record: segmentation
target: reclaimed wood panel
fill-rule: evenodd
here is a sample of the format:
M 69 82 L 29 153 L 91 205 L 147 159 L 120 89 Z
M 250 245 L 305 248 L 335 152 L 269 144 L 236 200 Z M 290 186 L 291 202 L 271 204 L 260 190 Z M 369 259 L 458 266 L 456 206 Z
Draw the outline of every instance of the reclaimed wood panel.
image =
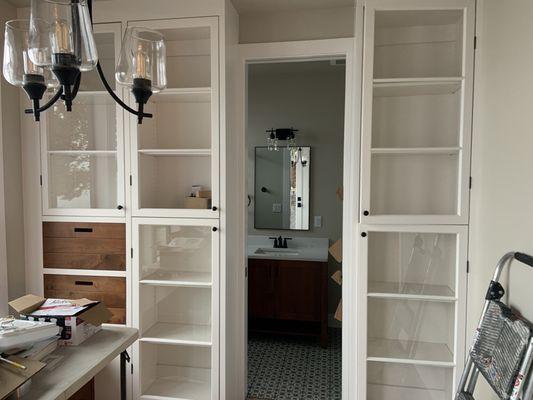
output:
M 43 268 L 72 269 L 113 270 L 122 271 L 126 270 L 126 253 L 125 224 L 53 222 L 44 222 L 43 227 Z
M 44 296 L 48 298 L 53 298 L 74 299 L 85 298 L 102 302 L 112 312 L 112 317 L 109 323 L 125 324 L 126 318 L 126 283 L 125 278 L 111 277 L 78 276 L 64 275 L 52 275 L 44 274 Z

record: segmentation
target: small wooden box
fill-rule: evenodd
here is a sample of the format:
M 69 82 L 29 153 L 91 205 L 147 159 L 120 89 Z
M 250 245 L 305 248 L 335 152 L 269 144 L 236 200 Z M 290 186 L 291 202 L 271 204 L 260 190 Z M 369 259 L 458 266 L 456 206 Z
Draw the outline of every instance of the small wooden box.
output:
M 211 199 L 212 195 L 212 194 L 211 190 L 200 190 L 202 191 L 198 191 L 197 197 L 200 198 L 204 198 Z
M 209 209 L 211 206 L 211 199 L 207 198 L 193 197 L 186 197 L 184 203 L 184 208 L 187 209 Z

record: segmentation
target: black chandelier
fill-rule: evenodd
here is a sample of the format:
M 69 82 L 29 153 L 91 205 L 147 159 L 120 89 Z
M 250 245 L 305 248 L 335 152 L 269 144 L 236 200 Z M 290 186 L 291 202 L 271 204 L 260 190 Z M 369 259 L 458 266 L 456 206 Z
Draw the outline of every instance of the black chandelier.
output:
M 32 109 L 24 110 L 28 114 L 33 114 L 35 121 L 40 121 L 40 114 L 60 100 L 64 101 L 67 112 L 72 110 L 72 104 L 78 93 L 81 81 L 81 73 L 96 69 L 103 85 L 111 97 L 123 108 L 138 117 L 138 124 L 142 123 L 143 118 L 151 118 L 152 114 L 144 113 L 144 106 L 152 95 L 161 91 L 166 87 L 166 50 L 163 37 L 160 32 L 138 27 L 128 27 L 123 38 L 121 52 L 115 71 L 115 78 L 117 83 L 130 89 L 138 106 L 137 110 L 130 107 L 117 96 L 107 81 L 99 61 L 92 26 L 92 0 L 31 0 L 30 20 L 14 20 L 6 22 L 3 67 L 3 74 L 7 81 L 13 85 L 23 88 L 32 102 Z M 56 89 L 55 93 L 45 104 L 39 105 L 47 89 Z

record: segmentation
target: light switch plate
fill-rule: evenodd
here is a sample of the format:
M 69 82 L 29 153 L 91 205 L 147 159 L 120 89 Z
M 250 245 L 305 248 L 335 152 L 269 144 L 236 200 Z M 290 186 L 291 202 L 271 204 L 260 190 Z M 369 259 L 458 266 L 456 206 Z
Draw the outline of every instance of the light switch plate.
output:
M 273 203 L 272 206 L 272 212 L 275 213 L 281 213 L 282 211 L 282 204 L 280 203 Z
M 320 216 L 315 216 L 314 219 L 314 227 L 317 228 L 323 227 L 322 226 L 322 217 Z

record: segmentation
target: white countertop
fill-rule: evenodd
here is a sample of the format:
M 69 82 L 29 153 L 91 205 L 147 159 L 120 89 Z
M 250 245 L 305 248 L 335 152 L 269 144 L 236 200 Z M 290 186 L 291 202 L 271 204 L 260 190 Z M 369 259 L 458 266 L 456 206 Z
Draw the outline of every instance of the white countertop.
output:
M 328 258 L 328 254 L 329 242 L 328 238 L 300 237 L 294 237 L 290 235 L 282 235 L 282 237 L 292 237 L 292 240 L 287 240 L 288 248 L 284 249 L 283 248 L 277 249 L 273 248 L 274 240 L 268 238 L 273 236 L 248 235 L 247 250 L 248 258 L 257 259 L 274 259 L 289 260 L 310 261 L 327 262 Z

